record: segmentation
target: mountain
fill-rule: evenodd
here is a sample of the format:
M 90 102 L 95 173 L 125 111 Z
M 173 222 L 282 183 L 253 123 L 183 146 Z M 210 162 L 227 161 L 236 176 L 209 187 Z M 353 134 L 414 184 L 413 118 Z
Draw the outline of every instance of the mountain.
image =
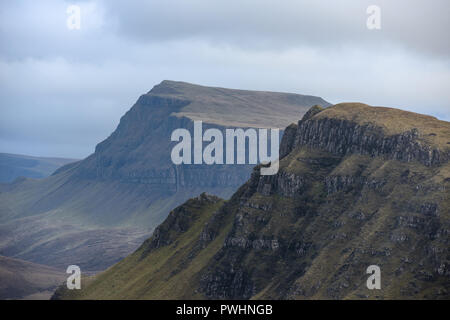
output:
M 319 97 L 285 93 L 262 92 L 206 87 L 182 82 L 164 81 L 142 96 L 121 119 L 115 131 L 105 140 L 97 145 L 94 153 L 83 160 L 63 166 L 51 176 L 41 180 L 21 179 L 0 187 L 0 254 L 62 268 L 75 263 L 83 270 L 94 271 L 103 270 L 135 250 L 172 209 L 204 191 L 227 198 L 250 177 L 253 165 L 173 165 L 170 155 L 175 142 L 170 141 L 173 130 L 180 128 L 193 129 L 193 120 L 203 120 L 204 129 L 213 127 L 223 131 L 230 126 L 285 127 L 315 104 L 330 105 Z
M 37 157 L 4 153 L 0 153 L 0 183 L 11 182 L 19 177 L 36 178 L 43 178 L 49 176 L 58 168 L 69 163 L 78 161 L 74 159 L 58 158 Z
M 0 277 L 2 281 L 0 283 L 0 299 L 49 299 L 56 288 L 65 281 L 67 275 L 63 272 L 47 266 L 32 263 L 25 261 L 2 256 L 0 256 Z
M 82 290 L 73 293 L 59 287 L 53 299 L 359 299 L 450 299 L 450 196 L 450 123 L 432 117 L 390 108 L 374 107 L 357 103 L 343 103 L 324 109 L 316 106 L 310 109 L 297 124 L 289 125 L 282 139 L 280 169 L 276 175 L 260 176 L 260 166 L 255 167 L 250 179 L 227 201 L 203 194 L 177 207 L 138 250 L 106 271 L 92 278 L 85 278 Z M 381 274 L 381 289 L 369 290 L 366 285 L 369 276 L 365 271 L 372 265 L 379 266 Z

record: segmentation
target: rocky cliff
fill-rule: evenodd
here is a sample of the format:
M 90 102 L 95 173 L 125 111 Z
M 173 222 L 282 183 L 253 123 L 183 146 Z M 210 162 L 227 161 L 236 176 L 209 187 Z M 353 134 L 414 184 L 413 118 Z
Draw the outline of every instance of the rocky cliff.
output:
M 85 270 L 97 271 L 106 268 L 137 248 L 144 234 L 148 236 L 156 226 L 160 224 L 171 210 L 188 199 L 205 191 L 227 198 L 249 178 L 253 165 L 226 166 L 222 165 L 174 165 L 169 157 L 174 144 L 170 140 L 172 131 L 179 128 L 192 129 L 194 120 L 203 120 L 205 129 L 212 127 L 222 130 L 229 127 L 284 127 L 304 113 L 311 106 L 318 103 L 330 105 L 319 97 L 285 93 L 249 91 L 207 87 L 182 82 L 164 81 L 138 99 L 131 109 L 122 117 L 116 130 L 105 140 L 97 145 L 94 153 L 85 159 L 62 167 L 50 177 L 42 180 L 25 179 L 12 184 L 0 186 L 0 230 L 0 254 L 59 267 L 77 264 Z
M 448 299 L 450 278 L 450 199 L 449 195 L 450 167 L 448 160 L 450 144 L 450 123 L 426 116 L 389 108 L 372 107 L 361 104 L 339 104 L 323 110 L 314 106 L 298 124 L 288 127 L 282 141 L 282 157 L 278 174 L 271 176 L 261 176 L 257 166 L 248 181 L 224 204 L 218 198 L 203 196 L 189 201 L 172 212 L 169 217 L 137 251 L 94 279 L 88 279 L 84 290 L 76 293 L 58 290 L 54 297 L 70 299 L 126 298 L 281 299 L 419 299 Z M 381 289 L 370 290 L 365 284 L 369 276 L 366 271 L 370 265 L 379 266 L 381 271 Z
M 446 163 L 450 158 L 450 147 L 447 141 L 440 141 L 441 136 L 449 133 L 445 131 L 438 136 L 432 131 L 436 128 L 430 124 L 437 121 L 431 117 L 407 112 L 397 118 L 389 118 L 389 112 L 397 113 L 387 108 L 370 108 L 362 104 L 342 104 L 324 112 L 309 121 L 305 121 L 313 114 L 308 113 L 296 128 L 295 137 L 288 136 L 285 143 L 291 150 L 297 146 L 306 145 L 322 149 L 337 155 L 357 154 L 373 156 L 381 156 L 385 158 L 408 162 L 417 161 L 427 166 L 437 165 Z M 348 107 L 358 112 L 357 117 L 340 116 Z M 415 121 L 420 123 L 420 129 L 409 123 Z M 315 114 L 321 112 L 320 108 L 313 108 Z M 364 119 L 377 119 L 374 123 Z M 405 124 L 410 125 L 406 131 Z M 397 127 L 395 120 L 399 122 Z

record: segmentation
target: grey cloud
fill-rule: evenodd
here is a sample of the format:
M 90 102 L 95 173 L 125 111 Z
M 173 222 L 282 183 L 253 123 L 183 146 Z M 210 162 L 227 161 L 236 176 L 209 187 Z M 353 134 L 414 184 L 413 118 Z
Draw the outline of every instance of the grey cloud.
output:
M 443 36 L 448 28 L 448 6 L 446 1 L 373 1 L 382 8 L 382 30 L 374 32 L 366 30 L 366 8 L 372 1 L 265 1 L 261 0 L 233 1 L 166 0 L 162 1 L 119 1 L 113 0 L 83 1 L 26 1 L 0 2 L 0 151 L 51 156 L 82 157 L 92 152 L 96 144 L 110 134 L 122 116 L 140 95 L 165 78 L 223 87 L 294 92 L 321 96 L 330 102 L 355 101 L 400 108 L 434 115 L 449 121 L 450 94 L 447 87 L 450 82 L 449 42 Z M 82 6 L 82 30 L 72 32 L 66 28 L 66 6 L 74 3 Z
M 450 21 L 448 17 L 450 5 L 446 0 L 427 2 L 419 0 L 381 0 L 377 1 L 367 0 L 356 1 L 352 0 L 333 1 L 289 0 L 282 1 L 270 0 L 233 0 L 223 1 L 195 0 L 189 1 L 177 0 L 141 2 L 137 0 L 127 1 L 109 0 L 103 2 L 106 14 L 114 18 L 115 27 L 122 35 L 148 41 L 161 41 L 185 39 L 205 39 L 213 43 L 230 43 L 245 48 L 276 50 L 308 45 L 324 47 L 350 45 L 362 45 L 374 49 L 381 44 L 388 43 L 399 45 L 426 54 L 449 57 L 450 39 L 442 36 L 442 32 L 450 29 Z M 381 7 L 382 29 L 378 32 L 370 32 L 366 27 L 366 8 L 373 3 Z
M 358 0 L 329 1 L 325 0 L 229 0 L 225 1 L 191 0 L 140 1 L 136 0 L 67 1 L 45 0 L 39 1 L 1 2 L 0 19 L 1 55 L 10 58 L 37 56 L 42 58 L 62 55 L 77 60 L 85 59 L 90 61 L 123 56 L 123 44 L 133 40 L 138 43 L 156 43 L 186 40 L 206 41 L 212 45 L 230 45 L 249 50 L 279 51 L 304 46 L 312 46 L 325 50 L 346 46 L 359 46 L 373 51 L 387 45 L 399 46 L 419 53 L 449 59 L 450 38 L 441 35 L 450 28 L 449 12 L 450 6 L 447 0 L 436 0 L 429 2 L 418 0 Z M 65 26 L 65 10 L 70 3 L 78 3 L 82 8 L 82 30 L 72 33 Z M 366 27 L 366 9 L 371 3 L 381 7 L 382 29 L 376 32 L 369 31 Z

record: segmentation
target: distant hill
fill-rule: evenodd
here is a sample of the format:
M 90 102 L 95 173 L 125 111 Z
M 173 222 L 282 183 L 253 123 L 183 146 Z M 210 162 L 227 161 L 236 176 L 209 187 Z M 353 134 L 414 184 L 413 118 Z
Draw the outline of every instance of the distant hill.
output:
M 0 187 L 0 254 L 54 266 L 77 264 L 84 270 L 98 271 L 106 268 L 136 249 L 145 235 L 146 238 L 166 217 L 170 210 L 204 191 L 227 198 L 250 177 L 253 165 L 228 166 L 224 165 L 173 165 L 170 155 L 174 143 L 170 141 L 171 133 L 178 128 L 193 129 L 193 120 L 204 120 L 204 128 L 213 127 L 223 130 L 229 126 L 272 127 L 285 127 L 300 117 L 313 105 L 329 106 L 328 102 L 319 97 L 288 93 L 249 91 L 200 86 L 183 82 L 164 81 L 142 96 L 121 119 L 115 131 L 105 140 L 97 145 L 94 153 L 83 160 L 63 166 L 51 176 L 40 180 L 25 179 Z
M 4 153 L 0 153 L 0 182 L 13 182 L 17 177 L 38 178 L 43 178 L 49 176 L 58 168 L 69 163 L 79 161 L 75 159 L 38 157 Z
M 0 299 L 49 299 L 56 287 L 60 285 L 64 282 L 68 275 L 65 274 L 65 270 L 60 270 L 46 266 L 8 257 L 0 256 Z
M 313 105 L 330 106 L 328 102 L 320 97 L 290 93 L 242 90 L 202 86 L 183 82 L 166 80 L 155 86 L 147 95 L 140 97 L 145 100 L 155 97 L 174 99 L 187 102 L 178 109 L 174 109 L 172 115 L 179 117 L 186 117 L 191 119 L 224 126 L 266 128 L 279 128 L 283 129 L 302 115 Z
M 82 290 L 70 293 L 62 287 L 53 295 L 55 299 L 364 299 L 450 299 L 449 231 L 450 227 L 450 123 L 428 116 L 391 108 L 373 107 L 358 103 L 343 103 L 328 108 L 312 107 L 300 121 L 288 127 L 283 137 L 279 172 L 272 176 L 260 176 L 260 166 L 256 167 L 250 179 L 227 201 L 204 194 L 177 207 L 137 251 L 104 272 L 86 280 Z M 367 267 L 377 265 L 381 271 L 381 289 L 368 290 L 367 285 Z

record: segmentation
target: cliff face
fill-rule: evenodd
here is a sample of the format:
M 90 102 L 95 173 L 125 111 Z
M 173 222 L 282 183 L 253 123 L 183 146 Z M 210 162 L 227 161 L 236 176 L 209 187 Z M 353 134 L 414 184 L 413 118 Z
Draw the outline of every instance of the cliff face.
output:
M 169 217 L 137 251 L 100 276 L 74 296 L 58 290 L 59 298 L 198 298 L 229 299 L 271 298 L 280 299 L 348 298 L 352 299 L 449 298 L 450 268 L 450 200 L 448 194 L 450 179 L 449 153 L 450 124 L 433 118 L 393 109 L 371 107 L 360 104 L 341 104 L 322 110 L 318 106 L 311 109 L 298 124 L 288 127 L 283 138 L 279 173 L 272 176 L 261 176 L 257 166 L 249 179 L 224 205 L 198 198 L 192 200 L 171 213 Z M 368 290 L 366 268 L 375 264 L 381 268 L 381 290 Z M 193 208 L 202 214 L 185 214 Z
M 228 127 L 238 125 L 246 127 L 269 127 L 277 124 L 284 127 L 316 103 L 328 104 L 321 98 L 294 94 L 248 91 L 206 87 L 171 81 L 164 81 L 142 96 L 122 118 L 116 130 L 105 140 L 97 145 L 94 153 L 85 159 L 62 167 L 50 177 L 42 180 L 23 180 L 10 185 L 0 186 L 0 229 L 5 231 L 0 234 L 0 254 L 7 255 L 39 263 L 47 263 L 59 267 L 76 263 L 85 269 L 95 271 L 105 268 L 136 249 L 144 234 L 148 234 L 165 219 L 170 210 L 205 191 L 226 198 L 249 178 L 253 165 L 228 166 L 224 165 L 174 165 L 169 157 L 175 143 L 169 140 L 174 129 L 185 128 L 192 133 L 194 120 L 202 120 L 204 130 L 213 127 L 223 131 Z M 68 245 L 71 241 L 74 247 Z
M 54 174 L 54 178 L 66 174 L 70 176 L 68 186 L 76 182 L 91 190 L 85 197 L 92 193 L 98 199 L 98 190 L 92 190 L 94 184 L 114 184 L 108 188 L 127 189 L 131 196 L 129 200 L 123 197 L 115 200 L 108 194 L 108 200 L 87 199 L 81 203 L 82 211 L 78 214 L 99 226 L 119 226 L 125 224 L 154 227 L 164 219 L 169 211 L 189 198 L 205 192 L 227 198 L 250 177 L 253 165 L 174 165 L 170 157 L 171 151 L 176 143 L 169 140 L 174 129 L 184 128 L 190 131 L 192 136 L 194 120 L 203 120 L 203 132 L 209 128 L 215 128 L 222 131 L 235 125 L 239 125 L 245 128 L 254 126 L 263 128 L 278 125 L 286 126 L 294 119 L 305 112 L 313 104 L 319 102 L 329 106 L 322 98 L 282 93 L 258 92 L 205 87 L 180 82 L 164 81 L 149 92 L 141 96 L 134 105 L 122 118 L 116 130 L 104 141 L 98 144 L 94 153 L 83 161 L 63 167 Z M 46 211 L 66 205 L 67 199 L 62 194 L 64 188 L 49 196 L 39 200 L 39 204 L 28 211 Z
M 289 136 L 283 145 L 289 145 L 291 150 L 295 147 L 305 145 L 322 149 L 337 155 L 357 154 L 373 156 L 381 156 L 385 158 L 408 162 L 417 161 L 427 166 L 437 165 L 446 163 L 450 158 L 450 148 L 447 142 L 441 143 L 431 143 L 426 139 L 432 136 L 436 136 L 436 133 L 420 132 L 418 128 L 412 126 L 409 130 L 404 130 L 397 133 L 389 134 L 389 128 L 385 128 L 388 123 L 362 123 L 357 120 L 328 116 L 329 113 L 335 115 L 335 109 L 345 109 L 350 108 L 367 109 L 368 106 L 360 104 L 338 105 L 332 110 L 325 112 L 307 121 L 309 115 L 305 115 L 304 121 L 300 121 L 296 129 L 295 136 Z M 424 116 L 405 113 L 407 118 L 421 117 L 425 118 Z M 397 120 L 401 122 L 402 118 Z
M 219 298 L 436 298 L 449 297 L 448 284 L 450 280 L 449 257 L 450 206 L 448 192 L 450 179 L 449 152 L 449 123 L 435 120 L 432 127 L 421 131 L 423 116 L 404 112 L 400 118 L 391 120 L 400 122 L 404 118 L 417 118 L 413 126 L 402 128 L 403 132 L 394 132 L 385 121 L 381 127 L 378 118 L 367 118 L 364 124 L 353 118 L 354 114 L 362 112 L 372 113 L 371 107 L 363 105 L 341 104 L 322 111 L 314 108 L 298 124 L 286 131 L 282 144 L 285 156 L 281 161 L 281 170 L 276 176 L 261 176 L 255 172 L 236 201 L 240 204 L 234 211 L 234 224 L 218 254 L 218 260 L 208 266 L 198 286 L 206 297 Z M 381 267 L 383 280 L 382 290 L 367 290 L 365 268 L 374 264 Z M 434 130 L 431 141 L 427 138 L 429 129 Z
M 178 128 L 184 128 L 193 133 L 193 120 L 185 117 L 177 117 L 172 114 L 188 104 L 185 100 L 144 95 L 139 98 L 136 104 L 121 120 L 117 128 L 109 138 L 97 145 L 95 153 L 79 164 L 74 175 L 81 178 L 106 181 L 116 181 L 122 183 L 144 184 L 149 188 L 154 187 L 158 190 L 165 189 L 169 195 L 175 193 L 180 189 L 196 187 L 213 188 L 222 188 L 211 191 L 225 197 L 229 196 L 229 188 L 236 188 L 248 179 L 252 166 L 196 165 L 174 165 L 170 157 L 171 151 L 176 143 L 170 141 L 171 133 Z M 203 129 L 216 128 L 224 132 L 227 127 L 215 124 L 203 123 Z M 58 171 L 64 171 L 64 167 Z

